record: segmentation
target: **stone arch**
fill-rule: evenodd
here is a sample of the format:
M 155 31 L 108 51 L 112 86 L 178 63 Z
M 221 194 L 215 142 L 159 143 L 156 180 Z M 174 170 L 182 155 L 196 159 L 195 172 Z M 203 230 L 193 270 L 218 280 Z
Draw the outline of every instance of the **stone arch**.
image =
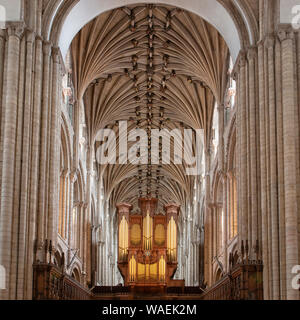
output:
M 215 272 L 215 277 L 214 275 L 215 283 L 222 279 L 223 275 L 223 274 L 220 268 L 218 267 Z
M 215 203 L 220 203 L 224 200 L 222 199 L 223 185 L 223 177 L 222 175 L 223 173 L 219 171 L 215 171 L 214 176 L 213 182 L 213 186 L 212 191 L 213 189 L 213 194 L 212 199 L 213 199 Z
M 83 166 L 81 160 L 79 162 L 79 170 L 77 172 L 77 176 L 79 189 L 79 193 L 81 201 L 84 201 L 85 199 L 85 184 L 84 175 Z
M 62 262 L 63 258 L 62 260 L 63 251 L 60 245 L 58 243 L 57 246 L 54 256 L 53 261 L 56 266 L 60 268 L 62 267 L 62 264 L 63 260 Z
M 71 273 L 70 272 L 72 279 L 73 277 L 76 281 L 81 282 L 81 275 L 80 277 L 81 273 L 80 270 L 81 270 L 80 266 L 76 263 L 73 264 L 75 265 L 73 265 Z
M 71 153 L 72 151 L 71 144 L 72 146 L 68 128 L 67 123 L 63 115 L 62 114 L 61 134 L 61 168 L 65 169 L 70 169 L 71 167 Z
M 229 197 L 228 201 L 227 214 L 227 219 L 229 227 L 229 237 L 232 238 L 236 236 L 238 231 L 238 208 L 237 198 L 238 192 L 237 188 L 236 167 L 236 159 L 235 155 L 236 151 L 236 119 L 235 116 L 230 125 L 230 130 L 228 136 L 228 142 L 226 147 L 227 151 L 227 154 L 225 166 L 227 174 L 227 194 Z
M 184 1 L 180 0 L 152 0 L 151 3 L 170 5 L 178 7 L 194 13 L 198 15 L 215 27 L 223 37 L 229 48 L 234 61 L 237 59 L 240 50 L 244 48 L 245 44 L 241 39 L 246 35 L 246 45 L 252 44 L 254 31 L 253 22 L 253 18 L 240 3 L 240 1 L 235 1 L 235 5 L 229 8 L 224 1 L 210 0 L 195 1 L 189 0 Z M 60 47 L 63 56 L 64 58 L 72 40 L 83 26 L 102 13 L 126 5 L 130 5 L 138 3 L 149 3 L 149 0 L 127 0 L 125 3 L 121 0 L 113 0 L 115 1 L 105 0 L 99 2 L 99 0 L 81 0 L 76 2 L 75 1 L 70 4 L 58 1 L 50 8 L 46 8 L 48 14 L 45 18 L 47 22 L 47 30 L 44 30 L 44 36 L 48 38 L 56 45 Z
M 233 170 L 234 169 L 235 159 L 236 139 L 236 117 L 234 117 L 231 122 L 230 127 L 230 128 L 227 140 L 228 141 L 227 146 L 227 152 L 226 163 L 227 171 Z
M 233 265 L 234 267 L 237 263 L 238 265 L 239 259 L 239 255 L 238 253 L 237 242 L 233 247 L 231 251 L 232 256 L 233 260 Z
M 54 255 L 54 265 L 58 266 L 56 267 L 61 267 L 61 256 L 59 251 L 57 250 Z

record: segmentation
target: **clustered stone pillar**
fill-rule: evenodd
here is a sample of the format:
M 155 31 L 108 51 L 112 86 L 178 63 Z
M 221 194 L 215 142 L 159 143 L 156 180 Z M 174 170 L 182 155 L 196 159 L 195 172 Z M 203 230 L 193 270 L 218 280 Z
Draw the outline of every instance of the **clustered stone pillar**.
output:
M 7 53 L 5 54 L 6 70 L 4 77 L 4 101 L 2 101 L 2 120 L 1 127 L 3 126 L 3 133 L 2 148 L 3 154 L 1 188 L 1 201 L 0 224 L 0 264 L 5 267 L 7 276 L 6 283 L 7 290 L 0 292 L 0 297 L 7 298 L 14 298 L 8 294 L 11 283 L 9 277 L 16 277 L 16 270 L 12 270 L 11 262 L 12 242 L 13 235 L 12 232 L 14 218 L 12 214 L 14 205 L 14 185 L 15 165 L 16 153 L 15 155 L 17 128 L 18 100 L 18 82 L 15 80 L 19 78 L 19 64 L 15 62 L 20 60 L 20 44 L 24 29 L 23 25 L 18 24 L 9 26 L 7 33 L 7 41 L 6 39 Z
M 51 241 L 55 248 L 57 236 L 59 173 L 60 105 L 60 86 L 62 75 L 60 50 L 40 36 L 40 25 L 36 25 L 36 30 L 27 29 L 23 22 L 7 23 L 7 30 L 1 30 L 0 37 L 1 72 L 0 83 L 1 136 L 0 145 L 1 154 L 0 163 L 1 178 L 0 227 L 0 264 L 6 268 L 6 290 L 0 290 L 0 299 L 32 299 L 32 265 L 35 260 L 43 261 L 46 257 L 44 253 L 44 246 Z
M 300 263 L 299 196 L 296 185 L 299 185 L 299 96 L 296 94 L 300 76 L 295 73 L 295 66 L 300 56 L 298 33 L 291 29 L 286 30 L 281 27 L 278 34 L 269 34 L 258 43 L 257 47 L 252 47 L 246 52 L 241 52 L 235 67 L 235 71 L 237 82 L 237 153 L 238 217 L 238 228 L 239 244 L 248 240 L 252 258 L 255 258 L 255 244 L 258 239 L 260 246 L 259 256 L 262 260 L 264 265 L 264 299 L 299 299 L 299 292 L 292 287 L 293 274 L 291 269 Z
M 300 264 L 300 245 L 299 214 L 300 210 L 299 195 L 297 192 L 297 186 L 299 186 L 299 98 L 296 94 L 297 90 L 296 81 L 300 81 L 298 73 L 298 80 L 295 75 L 295 69 L 296 53 L 298 56 L 298 65 L 299 63 L 300 51 L 298 46 L 298 53 L 295 49 L 296 42 L 294 31 L 279 31 L 279 37 L 281 44 L 282 78 L 282 92 L 283 114 L 283 126 L 284 184 L 285 215 L 286 257 L 286 270 L 287 274 L 286 281 L 287 288 L 286 295 L 288 299 L 299 299 L 299 292 L 292 287 L 292 280 L 295 275 L 291 273 L 293 267 Z

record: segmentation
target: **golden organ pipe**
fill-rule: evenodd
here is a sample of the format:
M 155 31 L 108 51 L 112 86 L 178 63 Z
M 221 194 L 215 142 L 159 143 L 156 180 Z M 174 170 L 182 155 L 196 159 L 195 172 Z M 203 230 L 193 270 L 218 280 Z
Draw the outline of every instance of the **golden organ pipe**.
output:
M 171 261 L 173 261 L 173 216 L 171 219 Z

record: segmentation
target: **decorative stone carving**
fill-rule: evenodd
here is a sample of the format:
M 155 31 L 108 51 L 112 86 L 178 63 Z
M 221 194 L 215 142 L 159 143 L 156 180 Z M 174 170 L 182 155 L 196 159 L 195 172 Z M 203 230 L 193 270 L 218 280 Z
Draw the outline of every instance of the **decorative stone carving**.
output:
M 7 36 L 9 37 L 14 36 L 19 38 L 20 40 L 24 34 L 25 26 L 24 22 L 7 22 Z
M 248 61 L 253 60 L 257 58 L 257 49 L 256 47 L 252 47 L 248 50 L 247 55 L 247 59 Z

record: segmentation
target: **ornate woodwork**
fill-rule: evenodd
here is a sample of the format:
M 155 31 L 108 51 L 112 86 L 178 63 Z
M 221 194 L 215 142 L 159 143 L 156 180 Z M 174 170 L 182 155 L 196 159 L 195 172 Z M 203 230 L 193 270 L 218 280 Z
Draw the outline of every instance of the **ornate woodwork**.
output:
M 33 300 L 87 300 L 91 299 L 92 295 L 90 291 L 74 279 L 65 273 L 64 273 L 62 269 L 50 263 L 37 263 L 33 265 Z
M 165 206 L 165 215 L 160 214 L 156 214 L 157 203 L 158 199 L 149 199 L 139 198 L 140 214 L 130 214 L 132 207 L 131 205 L 124 203 L 117 205 L 118 213 L 119 230 L 118 235 L 118 267 L 124 279 L 124 284 L 130 288 L 133 292 L 165 292 L 167 286 L 174 286 L 184 287 L 184 281 L 174 281 L 172 278 L 177 268 L 177 222 L 179 211 L 179 206 L 172 204 Z
M 204 300 L 263 300 L 263 263 L 258 257 L 258 241 L 256 245 L 256 259 L 252 260 L 249 253 L 248 241 L 247 240 L 245 248 L 242 240 L 241 251 L 241 256 L 239 261 L 235 264 L 234 258 L 231 253 L 229 261 L 230 265 L 230 270 L 226 275 L 210 288 L 203 293 L 202 298 Z

